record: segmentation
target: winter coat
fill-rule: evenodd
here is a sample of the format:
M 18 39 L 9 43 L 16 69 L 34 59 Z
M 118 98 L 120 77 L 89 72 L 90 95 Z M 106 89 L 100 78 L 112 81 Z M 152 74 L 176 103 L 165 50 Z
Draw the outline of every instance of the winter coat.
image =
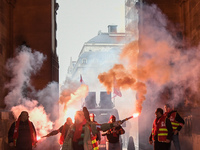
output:
M 32 142 L 30 129 L 29 125 L 28 120 L 24 122 L 20 121 L 19 126 L 19 134 L 16 145 L 16 149 L 19 150 L 25 149 L 30 150 L 32 150 Z M 15 128 L 16 122 L 14 122 L 11 126 L 8 133 L 8 141 L 9 143 L 14 142 L 13 136 Z M 32 122 L 31 122 L 33 129 L 33 130 L 36 136 L 35 126 L 34 128 L 34 126 Z
M 98 134 L 98 132 L 99 130 L 104 131 L 106 131 L 112 128 L 113 126 L 113 124 L 111 123 L 106 123 L 99 125 L 96 124 L 91 122 L 87 122 L 85 126 L 84 133 L 83 144 L 84 150 L 93 150 L 93 148 L 91 138 L 91 134 L 89 126 L 91 127 L 91 130 L 93 135 Z M 71 126 L 70 129 L 69 129 L 66 137 L 63 144 L 62 150 L 74 150 L 72 144 L 73 136 L 70 131 L 72 130 L 73 126 Z

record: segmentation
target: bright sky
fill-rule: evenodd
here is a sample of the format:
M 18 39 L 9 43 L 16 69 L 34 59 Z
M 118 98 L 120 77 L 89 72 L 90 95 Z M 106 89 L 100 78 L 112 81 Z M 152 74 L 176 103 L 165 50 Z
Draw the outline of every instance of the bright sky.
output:
M 96 36 L 99 30 L 103 32 L 107 32 L 107 25 L 118 25 L 118 32 L 124 32 L 125 18 L 124 0 L 56 0 L 59 4 L 59 8 L 57 12 L 57 42 L 58 46 L 57 48 L 57 52 L 59 59 L 59 81 L 61 85 L 63 83 L 67 74 L 67 70 L 70 62 L 70 57 L 72 57 L 72 60 L 76 61 L 84 43 L 88 41 L 92 38 Z

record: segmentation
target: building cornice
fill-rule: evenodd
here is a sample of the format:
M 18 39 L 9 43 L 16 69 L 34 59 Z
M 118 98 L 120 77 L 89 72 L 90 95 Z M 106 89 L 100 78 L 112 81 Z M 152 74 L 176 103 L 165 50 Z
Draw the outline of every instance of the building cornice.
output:
M 126 44 L 115 44 L 101 43 L 85 43 L 84 46 L 124 46 Z

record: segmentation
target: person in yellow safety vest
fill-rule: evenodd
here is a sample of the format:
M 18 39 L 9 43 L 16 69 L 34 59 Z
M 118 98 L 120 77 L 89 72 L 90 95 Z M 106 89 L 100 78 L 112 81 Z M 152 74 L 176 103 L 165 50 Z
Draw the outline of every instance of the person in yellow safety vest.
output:
M 152 145 L 154 142 L 154 150 L 169 150 L 171 145 L 171 140 L 173 133 L 173 131 L 171 123 L 169 119 L 164 115 L 163 114 L 163 109 L 159 108 L 157 108 L 155 112 L 156 118 L 153 123 L 152 131 L 149 138 L 149 143 Z
M 164 107 L 165 111 L 164 115 L 168 117 L 171 122 L 173 130 L 173 134 L 172 139 L 174 146 L 176 150 L 181 150 L 180 145 L 178 134 L 178 133 L 182 128 L 185 123 L 183 119 L 179 114 L 177 111 L 173 110 L 172 109 L 170 105 L 169 104 L 165 104 Z
M 120 125 L 122 123 L 119 121 L 117 121 L 113 123 L 111 123 L 97 124 L 87 120 L 86 118 L 87 118 L 84 114 L 88 114 L 88 118 L 89 118 L 89 113 L 85 113 L 82 111 L 77 111 L 75 115 L 75 122 L 69 129 L 63 144 L 62 150 L 99 150 L 98 143 L 97 145 L 95 134 L 97 134 L 99 130 L 105 131 L 112 128 Z

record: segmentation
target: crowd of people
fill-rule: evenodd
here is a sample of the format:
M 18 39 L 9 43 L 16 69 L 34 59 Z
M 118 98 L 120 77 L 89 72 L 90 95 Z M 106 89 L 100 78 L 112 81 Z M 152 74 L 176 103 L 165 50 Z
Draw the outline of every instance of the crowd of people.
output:
M 107 141 L 106 144 L 106 150 L 121 150 L 120 140 L 120 135 L 124 134 L 125 132 L 121 125 L 123 123 L 120 121 L 116 121 L 116 117 L 113 115 L 110 116 L 108 123 L 99 124 L 99 123 L 95 121 L 95 115 L 89 113 L 85 106 L 82 111 L 77 111 L 74 118 L 74 124 L 69 116 L 64 124 L 58 129 L 53 131 L 42 137 L 48 137 L 56 135 L 59 133 L 61 133 L 59 140 L 59 144 L 62 145 L 62 150 L 98 150 L 101 139 L 100 131 L 103 132 L 102 136 L 106 136 Z M 172 141 L 176 150 L 181 150 L 178 135 L 178 133 L 184 125 L 184 121 L 177 111 L 173 110 L 172 109 L 169 104 L 164 105 L 165 113 L 162 108 L 157 108 L 155 112 L 156 117 L 153 123 L 152 131 L 149 138 L 149 143 L 154 145 L 154 150 L 171 150 L 171 143 Z M 27 111 L 22 111 L 17 120 L 11 126 L 8 133 L 8 139 L 9 145 L 11 149 L 20 150 L 32 150 L 32 148 L 36 147 L 37 140 L 36 136 L 36 132 L 35 128 L 33 124 L 29 119 L 29 115 Z
M 62 145 L 62 150 L 98 150 L 98 144 L 100 143 L 101 139 L 100 135 L 100 131 L 108 132 L 112 129 L 117 130 L 121 123 L 120 121 L 113 120 L 107 123 L 100 124 L 95 121 L 95 115 L 93 114 L 89 114 L 89 113 L 86 107 L 85 108 L 84 106 L 83 111 L 77 111 L 75 115 L 75 119 L 74 123 L 73 123 L 71 118 L 68 117 L 64 125 L 62 125 L 59 129 L 51 131 L 51 132 L 41 138 L 57 135 L 59 133 L 61 133 L 59 140 L 59 144 Z M 35 128 L 33 124 L 29 119 L 29 115 L 27 111 L 22 111 L 16 122 L 13 123 L 10 128 L 8 134 L 8 139 L 9 145 L 11 149 L 20 150 L 32 150 L 32 148 L 36 147 L 37 140 L 36 136 L 37 137 Z M 109 150 L 113 149 L 108 147 L 108 150 Z M 124 129 L 123 132 L 124 134 Z

